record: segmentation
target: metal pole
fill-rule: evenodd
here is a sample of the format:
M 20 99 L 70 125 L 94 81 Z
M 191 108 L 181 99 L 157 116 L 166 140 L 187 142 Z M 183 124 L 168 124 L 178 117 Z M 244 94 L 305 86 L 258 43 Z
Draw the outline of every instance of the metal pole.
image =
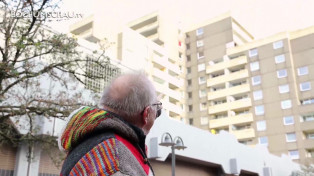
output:
M 175 149 L 174 145 L 171 146 L 172 152 L 172 176 L 175 176 Z

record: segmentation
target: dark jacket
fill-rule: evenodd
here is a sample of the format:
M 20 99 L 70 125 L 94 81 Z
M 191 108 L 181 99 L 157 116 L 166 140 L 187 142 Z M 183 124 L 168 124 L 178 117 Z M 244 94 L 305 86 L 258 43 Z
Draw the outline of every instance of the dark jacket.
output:
M 115 114 L 105 110 L 89 107 L 82 107 L 74 112 L 68 117 L 70 119 L 58 141 L 60 149 L 68 152 L 67 158 L 64 162 L 60 175 L 63 176 L 73 175 L 96 176 L 100 175 L 105 176 L 122 176 L 126 175 L 135 176 L 143 176 L 154 175 L 147 159 L 145 147 L 145 136 L 142 130 L 126 122 L 121 118 Z

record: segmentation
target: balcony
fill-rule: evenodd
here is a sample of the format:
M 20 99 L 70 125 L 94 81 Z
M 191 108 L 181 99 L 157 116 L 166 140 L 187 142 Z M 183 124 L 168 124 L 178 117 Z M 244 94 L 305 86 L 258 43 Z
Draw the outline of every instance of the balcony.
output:
M 183 111 L 180 107 L 179 105 L 176 105 L 170 102 L 163 102 L 163 107 L 167 110 L 169 110 L 169 112 L 172 112 L 178 115 L 179 116 L 181 116 L 183 112 Z
M 72 34 L 79 35 L 85 31 L 93 28 L 93 23 L 94 19 L 93 15 L 90 16 L 70 26 L 70 31 Z
M 178 101 L 179 103 L 182 99 L 181 95 L 179 91 L 177 91 L 170 89 L 165 85 L 157 84 L 159 83 L 154 83 L 154 85 L 156 89 L 156 91 L 161 93 L 174 99 Z
M 137 32 L 142 34 L 145 33 L 149 33 L 149 31 L 151 31 L 156 30 L 159 26 L 158 21 L 155 21 L 155 22 L 148 24 L 138 29 L 136 29 Z
M 244 108 L 251 107 L 252 105 L 251 100 L 250 98 L 246 98 L 241 100 L 229 102 L 217 105 L 211 106 L 208 107 L 208 112 L 210 115 L 213 114 L 230 110 Z
M 246 56 L 243 56 L 230 60 L 223 62 L 222 62 L 212 65 L 207 66 L 206 73 L 208 74 L 228 68 L 244 64 L 248 63 L 247 62 L 247 58 Z
M 230 131 L 230 133 L 235 135 L 237 139 L 241 140 L 242 139 L 254 138 L 255 136 L 255 130 L 253 128 L 249 128 L 247 129 L 232 131 Z
M 248 84 L 245 84 L 241 85 L 229 88 L 216 91 L 212 92 L 209 92 L 208 95 L 208 100 L 213 100 L 218 98 L 225 97 L 231 95 L 239 94 L 241 93 L 245 93 L 250 91 L 250 85 Z
M 302 122 L 301 125 L 301 129 L 304 131 L 309 131 L 314 130 L 314 121 L 304 121 L 306 122 Z
M 217 77 L 208 79 L 207 81 L 207 85 L 208 87 L 227 82 L 238 79 L 246 78 L 250 75 L 248 75 L 248 70 L 244 69 L 246 70 L 242 70 L 228 74 L 226 74 L 222 76 Z
M 249 114 L 243 114 L 235 116 L 228 117 L 226 118 L 222 118 L 218 119 L 210 120 L 209 125 L 210 128 L 217 128 L 225 126 L 228 126 L 232 124 L 239 124 L 253 122 L 253 117 L 252 113 L 247 113 Z
M 304 148 L 307 149 L 312 149 L 314 146 L 314 139 L 305 139 L 304 142 Z

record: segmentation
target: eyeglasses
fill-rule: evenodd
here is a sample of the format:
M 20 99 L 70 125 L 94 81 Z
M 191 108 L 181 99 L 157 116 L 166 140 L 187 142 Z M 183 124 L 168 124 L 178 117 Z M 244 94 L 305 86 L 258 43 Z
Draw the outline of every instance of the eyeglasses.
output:
M 156 117 L 157 118 L 161 115 L 162 105 L 162 103 L 161 102 L 157 102 L 157 103 L 152 104 L 152 106 L 157 106 Z

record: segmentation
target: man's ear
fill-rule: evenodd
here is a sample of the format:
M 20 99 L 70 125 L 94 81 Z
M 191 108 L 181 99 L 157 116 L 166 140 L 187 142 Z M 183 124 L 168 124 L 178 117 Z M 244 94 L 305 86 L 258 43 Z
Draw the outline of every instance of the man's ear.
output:
M 142 121 L 144 125 L 146 125 L 148 121 L 148 116 L 151 109 L 150 106 L 147 106 L 144 110 L 142 116 Z

